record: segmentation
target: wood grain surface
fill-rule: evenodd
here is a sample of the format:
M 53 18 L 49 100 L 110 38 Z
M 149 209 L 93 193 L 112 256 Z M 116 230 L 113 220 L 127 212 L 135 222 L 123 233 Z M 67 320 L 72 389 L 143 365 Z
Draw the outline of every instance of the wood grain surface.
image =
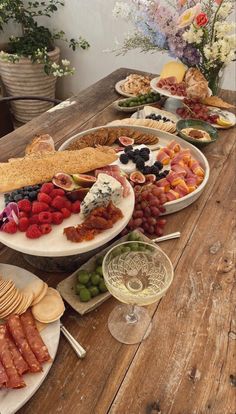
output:
M 57 355 L 48 377 L 34 396 L 18 413 L 23 414 L 159 414 L 236 414 L 235 384 L 236 380 L 236 335 L 235 245 L 235 129 L 221 131 L 219 141 L 203 149 L 211 167 L 210 178 L 204 193 L 194 204 L 179 212 L 169 216 L 165 232 L 181 231 L 181 239 L 164 242 L 161 246 L 171 259 L 175 269 L 174 281 L 166 295 L 160 302 L 148 307 L 153 323 L 152 332 L 148 339 L 139 345 L 124 345 L 117 342 L 110 334 L 107 327 L 108 315 L 117 303 L 114 299 L 110 299 L 88 315 L 80 316 L 68 306 L 62 322 L 87 351 L 87 357 L 80 361 L 62 336 Z M 45 114 L 0 140 L 0 157 L 2 161 L 14 156 L 22 155 L 26 144 L 35 133 L 47 132 L 53 136 L 57 146 L 75 133 L 126 115 L 115 111 L 110 104 L 119 97 L 114 90 L 114 83 L 135 71 L 127 69 L 120 69 L 66 102 L 66 106 Z M 0 261 L 20 266 L 33 272 L 53 286 L 69 274 L 43 272 L 30 266 L 24 259 L 23 255 L 2 245 L 0 249 Z M 223 95 L 226 100 L 235 102 L 236 93 L 225 91 Z

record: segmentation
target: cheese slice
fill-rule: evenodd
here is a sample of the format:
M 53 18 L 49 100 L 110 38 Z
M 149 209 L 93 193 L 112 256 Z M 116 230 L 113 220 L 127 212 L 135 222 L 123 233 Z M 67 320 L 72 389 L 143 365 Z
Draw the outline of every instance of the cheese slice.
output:
M 176 77 L 178 83 L 183 81 L 184 76 L 187 69 L 183 64 L 179 62 L 172 61 L 167 63 L 163 66 L 160 76 L 160 79 L 162 79 L 174 76 Z

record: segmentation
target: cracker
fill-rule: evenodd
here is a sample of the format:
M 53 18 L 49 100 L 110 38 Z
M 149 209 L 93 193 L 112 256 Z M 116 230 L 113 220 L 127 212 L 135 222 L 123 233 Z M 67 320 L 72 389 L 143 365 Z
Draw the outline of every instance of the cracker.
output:
M 43 286 L 41 290 L 38 295 L 39 296 L 34 296 L 32 301 L 31 304 L 32 306 L 36 304 L 41 301 L 46 294 L 48 289 L 48 285 L 47 284 L 43 282 Z
M 38 278 L 31 282 L 25 287 L 22 289 L 22 293 L 26 295 L 28 294 L 26 293 L 33 293 L 33 300 L 38 297 L 42 290 L 44 286 L 44 281 Z
M 56 320 L 60 318 L 64 312 L 65 308 L 63 301 L 59 295 L 49 293 L 45 295 L 43 299 L 37 304 L 33 306 L 32 307 L 32 311 L 34 318 L 40 322 L 46 323 L 49 323 Z

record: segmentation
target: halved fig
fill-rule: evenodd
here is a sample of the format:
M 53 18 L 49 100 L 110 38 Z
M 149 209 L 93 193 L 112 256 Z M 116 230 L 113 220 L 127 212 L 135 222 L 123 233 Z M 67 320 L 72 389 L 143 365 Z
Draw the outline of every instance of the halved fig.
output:
M 129 177 L 132 182 L 136 183 L 141 184 L 145 183 L 146 180 L 144 175 L 140 172 L 139 171 L 135 171 L 130 174 L 130 177 Z
M 83 200 L 88 192 L 89 192 L 90 188 L 78 188 L 80 189 L 76 189 L 73 191 L 67 192 L 66 194 L 67 198 L 71 201 L 75 201 L 80 200 L 78 201 L 83 201 Z
M 156 177 L 155 174 L 149 174 L 145 175 L 145 176 L 147 184 L 148 183 L 154 183 L 156 181 Z
M 71 191 L 76 187 L 75 183 L 70 175 L 63 173 L 58 173 L 53 177 L 52 181 L 54 185 L 63 189 L 67 191 Z
M 123 145 L 125 147 L 131 145 L 135 144 L 134 143 L 134 139 L 131 138 L 126 136 L 120 136 L 119 139 L 118 139 L 122 146 Z
M 96 181 L 96 177 L 90 175 L 80 174 L 73 174 L 72 177 L 75 183 L 80 186 L 87 187 L 91 187 Z

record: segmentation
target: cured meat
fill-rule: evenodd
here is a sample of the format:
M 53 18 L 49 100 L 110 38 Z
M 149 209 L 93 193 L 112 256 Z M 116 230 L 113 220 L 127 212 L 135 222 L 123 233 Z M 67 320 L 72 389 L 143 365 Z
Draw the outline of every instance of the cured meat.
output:
M 96 178 L 99 174 L 100 173 L 104 173 L 111 176 L 117 180 L 118 181 L 119 181 L 123 188 L 123 197 L 127 197 L 130 193 L 130 188 L 126 179 L 121 173 L 120 167 L 116 165 L 111 165 L 99 169 L 95 171 L 95 174 Z
M 14 341 L 16 344 L 23 357 L 28 364 L 31 372 L 40 372 L 42 369 L 40 364 L 32 351 L 26 338 L 23 330 L 19 315 L 12 315 L 8 318 L 7 323 L 7 325 L 11 335 L 13 337 Z
M 37 329 L 34 318 L 33 317 L 30 309 L 27 310 L 27 311 L 20 316 L 21 323 L 27 340 L 38 361 L 41 363 L 51 360 L 48 350 L 41 337 Z
M 0 388 L 5 387 L 8 382 L 8 377 L 4 367 L 0 361 Z
M 10 349 L 9 349 L 7 340 L 6 335 L 6 326 L 4 325 L 0 325 L 0 361 L 4 368 L 8 378 L 6 385 L 7 388 L 21 388 L 25 386 L 26 385 L 22 377 L 18 373 L 13 361 L 12 355 Z
M 6 335 L 8 346 L 9 349 L 12 355 L 13 361 L 18 373 L 21 375 L 29 371 L 29 367 L 27 363 L 22 356 L 15 344 L 7 329 Z

